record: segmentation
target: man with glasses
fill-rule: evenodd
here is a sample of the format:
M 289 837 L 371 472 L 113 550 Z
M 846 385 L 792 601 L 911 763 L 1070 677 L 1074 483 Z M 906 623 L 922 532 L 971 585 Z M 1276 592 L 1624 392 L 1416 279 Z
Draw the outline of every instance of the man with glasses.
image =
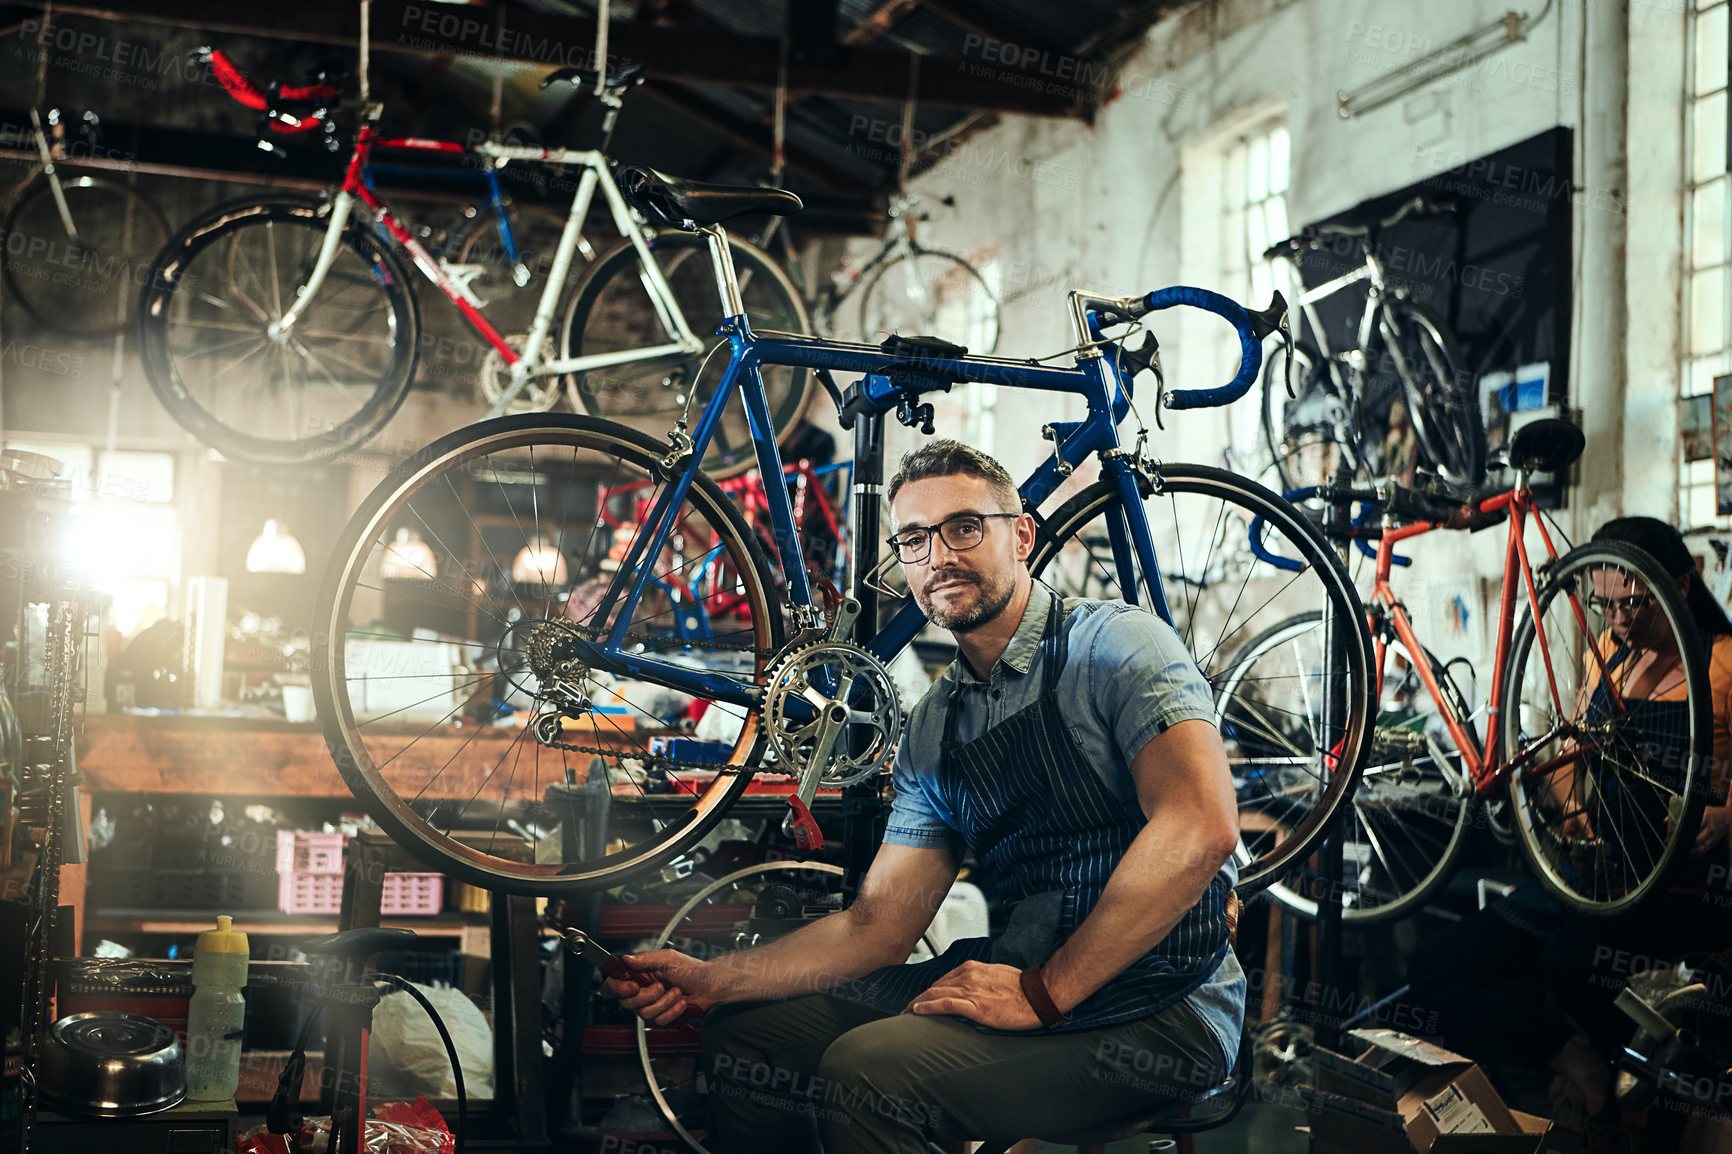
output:
M 723 1151 L 799 1150 L 854 1151 L 927 1151 L 927 1141 L 1000 1140 L 1064 1133 L 1202 1093 L 1221 1081 L 1237 1048 L 1246 982 L 1230 948 L 1238 810 L 1209 688 L 1173 629 L 1149 612 L 1117 602 L 1061 599 L 1029 576 L 1035 529 L 1010 478 L 993 458 L 952 440 L 937 440 L 906 456 L 887 490 L 897 530 L 889 540 L 922 611 L 955 637 L 959 656 L 912 710 L 893 774 L 896 796 L 882 844 L 853 905 L 768 945 L 705 962 L 668 949 L 626 959 L 658 980 L 644 990 L 611 980 L 606 988 L 648 1021 L 666 1025 L 688 1009 L 708 1012 L 705 1035 L 711 1146 Z M 956 878 L 970 853 L 1009 913 L 997 938 L 961 940 L 931 961 L 903 965 Z

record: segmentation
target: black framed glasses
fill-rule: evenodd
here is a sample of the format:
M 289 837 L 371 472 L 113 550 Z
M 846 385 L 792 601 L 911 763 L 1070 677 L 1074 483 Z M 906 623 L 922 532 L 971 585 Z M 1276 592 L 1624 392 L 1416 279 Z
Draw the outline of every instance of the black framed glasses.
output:
M 1013 519 L 1019 517 L 1021 513 L 1005 513 L 985 514 L 965 512 L 955 514 L 930 527 L 913 527 L 887 538 L 887 542 L 900 562 L 905 565 L 917 564 L 926 560 L 930 553 L 934 536 L 940 536 L 947 548 L 958 552 L 970 550 L 978 546 L 984 538 L 987 520 L 1000 518 Z
M 1648 607 L 1654 600 L 1652 593 L 1645 593 L 1613 598 L 1609 598 L 1593 595 L 1588 597 L 1587 602 L 1589 609 L 1599 614 L 1609 615 L 1615 612 L 1625 616 L 1633 615 Z

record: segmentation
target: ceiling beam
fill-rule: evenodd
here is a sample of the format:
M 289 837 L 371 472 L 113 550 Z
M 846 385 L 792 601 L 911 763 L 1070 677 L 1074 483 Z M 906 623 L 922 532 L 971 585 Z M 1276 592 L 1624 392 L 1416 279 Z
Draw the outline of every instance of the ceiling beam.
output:
M 371 0 L 371 47 L 374 52 L 468 55 L 548 66 L 589 64 L 595 37 L 594 20 L 478 5 L 451 5 L 414 0 Z M 115 21 L 192 27 L 209 32 L 349 46 L 359 39 L 358 6 L 351 0 L 307 0 L 291 5 L 241 5 L 229 0 L 55 0 L 53 11 Z M 616 59 L 647 62 L 653 75 L 666 79 L 772 89 L 777 82 L 778 42 L 775 38 L 734 36 L 617 22 L 610 30 L 609 47 Z M 974 70 L 964 58 L 928 59 L 920 70 L 919 99 L 922 105 L 1051 117 L 1087 117 L 1090 107 L 1065 85 L 1051 93 L 1044 84 L 1007 83 L 1000 69 Z M 907 53 L 851 46 L 839 68 L 790 67 L 789 93 L 901 103 L 906 98 L 912 57 Z M 41 10 L 42 0 L 23 6 Z
M 922 0 L 883 0 L 880 4 L 843 38 L 844 45 L 865 47 L 876 43 L 891 32 L 908 14 L 921 5 Z
M 712 104 L 686 89 L 666 81 L 652 80 L 644 84 L 645 93 L 688 119 L 715 132 L 734 145 L 768 156 L 772 153 L 772 132 L 764 122 L 742 117 Z M 861 186 L 860 178 L 835 167 L 804 150 L 788 145 L 785 154 L 788 167 L 833 190 L 859 193 Z

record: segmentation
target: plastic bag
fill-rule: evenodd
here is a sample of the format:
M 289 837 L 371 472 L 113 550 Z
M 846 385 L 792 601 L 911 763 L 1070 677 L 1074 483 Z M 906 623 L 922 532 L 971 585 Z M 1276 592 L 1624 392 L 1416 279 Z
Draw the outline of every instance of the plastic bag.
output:
M 366 1154 L 453 1154 L 454 1139 L 441 1114 L 421 1096 L 412 1103 L 394 1102 L 375 1110 L 366 1123 L 363 1134 L 363 1146 Z M 260 1128 L 242 1135 L 237 1145 L 237 1154 L 295 1154 L 300 1151 L 318 1154 L 329 1149 L 331 1136 L 330 1117 L 306 1118 L 292 1146 L 281 1136 Z
M 374 1010 L 368 1055 L 369 1076 L 375 1091 L 381 1098 L 409 1098 L 419 1095 L 444 1099 L 456 1098 L 456 1086 L 445 1047 L 426 1011 L 407 994 L 400 991 L 385 996 Z M 433 1004 L 451 1035 L 463 1071 L 466 1093 L 472 1101 L 493 1099 L 493 1034 L 482 1012 L 462 991 L 416 985 L 417 989 Z

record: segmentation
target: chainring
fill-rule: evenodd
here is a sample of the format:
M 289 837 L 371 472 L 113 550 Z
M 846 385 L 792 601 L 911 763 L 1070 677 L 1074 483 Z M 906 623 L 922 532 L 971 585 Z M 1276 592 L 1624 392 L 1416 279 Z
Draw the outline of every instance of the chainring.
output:
M 826 701 L 837 691 L 824 686 L 847 686 L 852 720 L 834 746 L 820 778 L 821 785 L 838 788 L 854 784 L 888 768 L 902 735 L 905 718 L 889 670 L 868 650 L 847 642 L 816 641 L 791 649 L 769 669 L 762 709 L 766 728 L 782 772 L 797 774 L 812 758 L 821 725 L 817 717 L 803 718 L 790 708 L 794 700 L 810 701 L 809 692 Z M 868 740 L 857 740 L 864 730 Z

